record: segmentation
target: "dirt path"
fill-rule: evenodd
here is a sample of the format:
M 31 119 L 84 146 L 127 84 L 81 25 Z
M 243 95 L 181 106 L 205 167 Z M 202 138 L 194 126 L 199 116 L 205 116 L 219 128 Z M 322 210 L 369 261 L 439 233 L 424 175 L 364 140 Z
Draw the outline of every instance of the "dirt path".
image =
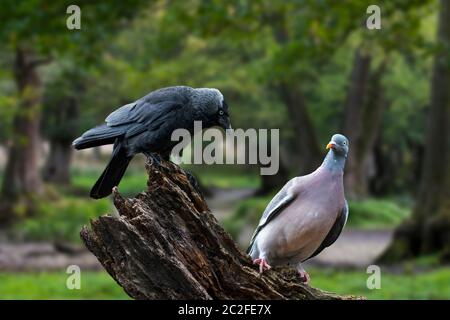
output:
M 225 218 L 232 214 L 240 200 L 242 200 L 252 196 L 256 190 L 249 188 L 243 188 L 241 189 L 216 189 L 212 190 L 213 196 L 206 199 L 209 206 L 211 210 L 218 220 L 221 221 Z
M 338 240 L 334 244 L 323 251 L 316 257 L 305 263 L 305 265 L 331 266 L 348 267 L 366 267 L 374 262 L 379 255 L 383 252 L 392 241 L 393 231 L 391 230 L 366 230 L 345 228 Z
M 33 243 L 7 243 L 0 243 L 0 271 L 39 271 L 62 270 L 66 270 L 69 265 L 77 265 L 83 270 L 94 270 L 101 269 L 101 266 L 93 254 L 82 247 L 64 248 L 54 244 L 45 242 Z

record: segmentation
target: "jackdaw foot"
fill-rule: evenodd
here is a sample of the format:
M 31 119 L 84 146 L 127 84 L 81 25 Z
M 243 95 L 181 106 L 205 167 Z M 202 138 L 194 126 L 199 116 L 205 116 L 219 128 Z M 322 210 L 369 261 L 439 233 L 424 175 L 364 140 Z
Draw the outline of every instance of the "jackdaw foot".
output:
M 253 261 L 253 264 L 258 264 L 259 266 L 259 272 L 262 273 L 266 270 L 270 270 L 271 268 L 271 267 L 264 258 L 258 258 Z
M 155 165 L 160 166 L 162 161 L 162 158 L 159 154 L 155 153 L 144 153 L 144 155 L 145 155 L 152 166 Z

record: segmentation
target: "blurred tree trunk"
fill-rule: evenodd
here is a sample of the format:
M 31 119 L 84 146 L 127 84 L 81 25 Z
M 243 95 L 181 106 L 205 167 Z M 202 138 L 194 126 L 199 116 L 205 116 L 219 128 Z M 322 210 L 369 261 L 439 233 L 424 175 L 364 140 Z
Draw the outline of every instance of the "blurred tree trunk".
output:
M 40 138 L 40 107 L 42 95 L 41 94 L 41 82 L 36 68 L 47 60 L 40 60 L 35 57 L 32 52 L 26 49 L 19 47 L 16 51 L 16 55 L 14 68 L 14 72 L 16 83 L 20 97 L 20 105 L 13 121 L 13 135 L 11 144 L 9 150 L 1 194 L 3 199 L 2 202 L 2 207 L 9 208 L 20 198 L 24 197 L 30 199 L 35 195 L 42 191 L 42 186 L 41 179 L 38 168 L 38 164 L 41 139 Z M 12 210 L 6 209 L 3 214 L 12 215 Z M 2 220 L 8 220 L 13 217 L 2 216 Z
M 350 151 L 345 173 L 344 180 L 347 196 L 352 199 L 364 196 L 367 192 L 367 187 L 365 183 L 364 164 L 361 158 L 360 143 L 362 132 L 362 125 L 361 120 L 363 116 L 363 111 L 367 85 L 369 80 L 369 76 L 371 60 L 371 56 L 363 53 L 358 49 L 355 53 L 352 71 L 351 73 L 343 126 L 343 132 L 349 140 L 350 144 Z
M 279 149 L 278 170 L 276 174 L 272 175 L 260 175 L 261 182 L 260 187 L 256 190 L 255 195 L 258 196 L 266 195 L 278 190 L 283 187 L 285 183 L 289 180 L 290 175 L 289 164 L 285 160 L 293 158 L 290 152 L 290 148 L 286 148 L 282 141 L 280 141 Z M 271 165 L 264 165 L 260 163 L 259 164 L 260 169 L 265 167 L 269 167 Z M 269 137 L 269 142 L 272 143 L 272 142 Z
M 257 190 L 256 195 L 266 195 L 273 191 L 279 190 L 289 179 L 289 171 L 285 164 L 281 161 L 282 157 L 280 157 L 279 169 L 276 175 L 261 175 L 261 187 Z
M 385 59 L 376 70 L 371 72 L 370 68 L 372 59 L 370 55 L 357 50 L 355 53 L 353 68 L 351 75 L 343 126 L 343 132 L 350 141 L 350 150 L 348 162 L 346 169 L 345 180 L 346 193 L 350 199 L 357 199 L 367 196 L 369 189 L 369 183 L 370 177 L 374 175 L 374 168 L 373 164 L 375 159 L 374 150 L 376 140 L 379 133 L 382 117 L 386 105 L 383 93 L 381 81 L 386 68 L 387 60 Z
M 302 93 L 302 89 L 299 83 L 301 79 L 293 79 L 290 77 L 274 80 L 275 89 L 286 107 L 294 134 L 294 140 L 292 144 L 294 147 L 290 152 L 289 156 L 300 160 L 295 169 L 299 175 L 307 174 L 315 170 L 319 166 L 322 161 L 323 155 L 319 147 L 318 139 L 312 122 L 308 112 L 305 100 Z M 262 18 L 269 22 L 273 27 L 272 31 L 274 38 L 279 45 L 286 45 L 289 41 L 289 34 L 285 22 L 285 13 L 273 12 L 266 12 Z
M 286 106 L 291 123 L 292 128 L 294 132 L 296 150 L 290 150 L 299 156 L 299 163 L 296 169 L 300 175 L 309 173 L 315 170 L 322 162 L 323 155 L 319 147 L 319 143 L 310 117 L 307 110 L 305 101 L 299 85 L 283 82 L 278 87 L 278 91 L 282 100 Z
M 72 154 L 72 147 L 70 142 L 66 141 L 62 141 L 57 139 L 52 139 L 54 140 L 50 140 L 50 151 L 44 168 L 43 177 L 46 182 L 64 185 L 70 184 L 70 169 Z
M 428 118 L 428 123 L 426 139 L 425 154 L 421 183 L 417 200 L 412 217 L 407 223 L 403 224 L 396 230 L 394 242 L 381 259 L 385 261 L 396 260 L 430 253 L 443 252 L 445 258 L 450 259 L 450 89 L 450 58 L 449 54 L 450 42 L 450 1 L 441 0 L 438 28 L 438 37 L 439 49 L 435 56 L 431 85 L 431 103 Z
M 53 127 L 54 131 L 48 134 L 50 145 L 50 151 L 44 167 L 43 175 L 44 181 L 52 183 L 66 185 L 70 184 L 70 168 L 72 156 L 72 142 L 77 136 L 77 121 L 79 114 L 79 103 L 76 97 L 68 97 L 53 106 L 48 106 L 48 118 L 52 118 L 54 122 L 47 124 L 45 120 L 43 124 Z M 78 97 L 83 94 L 84 88 L 80 86 L 74 89 Z

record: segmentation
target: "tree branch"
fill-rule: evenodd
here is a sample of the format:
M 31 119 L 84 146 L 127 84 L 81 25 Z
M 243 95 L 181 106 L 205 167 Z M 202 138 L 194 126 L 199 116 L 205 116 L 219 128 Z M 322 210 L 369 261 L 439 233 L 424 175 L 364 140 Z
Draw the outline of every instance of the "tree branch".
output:
M 191 186 L 184 171 L 173 163 L 163 161 L 158 165 L 145 164 L 149 175 L 148 190 L 133 198 L 124 198 L 114 189 L 114 203 L 119 213 L 119 217 L 104 215 L 91 222 L 91 228 L 84 226 L 81 232 L 81 237 L 87 247 L 98 259 L 106 270 L 131 297 L 137 299 L 335 299 L 350 298 L 320 291 L 300 283 L 295 270 L 275 268 L 261 275 L 248 256 L 238 249 L 237 245 L 223 229 L 211 213 L 203 197 Z

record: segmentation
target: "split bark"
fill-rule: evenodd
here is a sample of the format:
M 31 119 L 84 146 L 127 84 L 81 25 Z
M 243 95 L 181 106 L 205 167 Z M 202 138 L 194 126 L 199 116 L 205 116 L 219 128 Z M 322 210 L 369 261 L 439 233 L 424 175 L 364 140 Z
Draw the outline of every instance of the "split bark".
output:
M 349 298 L 315 289 L 301 283 L 295 270 L 275 268 L 261 275 L 248 256 L 241 251 L 211 213 L 205 200 L 191 185 L 184 171 L 173 163 L 163 161 L 159 164 L 146 165 L 149 177 L 147 191 L 141 193 L 134 198 L 123 198 L 115 187 L 113 196 L 115 205 L 119 213 L 118 217 L 105 215 L 91 221 L 91 228 L 84 226 L 81 232 L 81 237 L 87 247 L 98 259 L 107 271 L 125 291 L 131 297 L 137 299 L 342 299 Z

